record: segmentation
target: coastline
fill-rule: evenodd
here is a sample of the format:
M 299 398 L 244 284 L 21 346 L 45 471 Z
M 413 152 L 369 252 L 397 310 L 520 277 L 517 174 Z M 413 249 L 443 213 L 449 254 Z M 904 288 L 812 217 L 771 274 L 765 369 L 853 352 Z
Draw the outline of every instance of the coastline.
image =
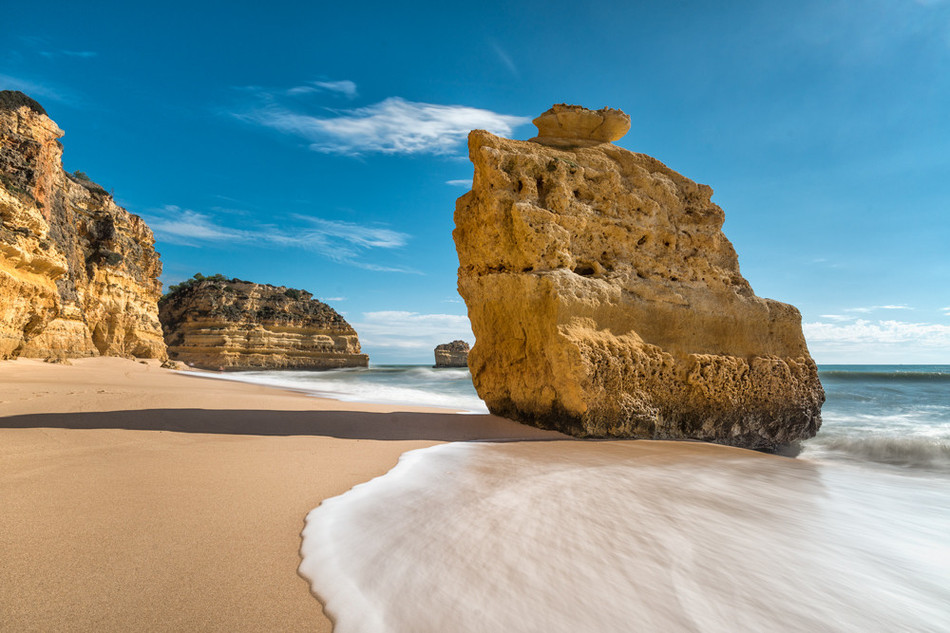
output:
M 102 357 L 74 360 L 67 366 L 30 360 L 0 361 L 0 523 L 0 610 L 5 625 L 16 631 L 181 631 L 329 631 L 333 628 L 297 571 L 303 518 L 322 501 L 388 472 L 404 452 L 448 441 L 479 439 L 546 439 L 563 437 L 488 415 L 460 415 L 437 409 L 337 401 L 242 382 L 211 380 L 159 368 L 157 361 L 140 362 Z

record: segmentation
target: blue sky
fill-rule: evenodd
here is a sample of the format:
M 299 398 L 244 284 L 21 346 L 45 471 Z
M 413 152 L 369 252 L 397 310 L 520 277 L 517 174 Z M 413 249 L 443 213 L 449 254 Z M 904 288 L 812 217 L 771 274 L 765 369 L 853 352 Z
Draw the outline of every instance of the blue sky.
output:
M 456 285 L 457 258 L 451 236 L 455 200 L 472 177 L 463 138 L 475 126 L 520 139 L 535 135 L 529 120 L 557 102 L 621 108 L 632 116 L 632 131 L 617 144 L 656 157 L 684 175 L 711 186 L 726 215 L 725 230 L 756 293 L 799 306 L 812 353 L 820 363 L 950 362 L 950 0 L 898 0 L 771 2 L 507 2 L 472 3 L 200 3 L 11 3 L 0 22 L 0 89 L 19 89 L 39 100 L 65 132 L 65 168 L 84 171 L 153 227 L 169 285 L 200 271 L 308 289 L 346 315 L 374 362 L 430 362 L 435 343 L 471 336 Z

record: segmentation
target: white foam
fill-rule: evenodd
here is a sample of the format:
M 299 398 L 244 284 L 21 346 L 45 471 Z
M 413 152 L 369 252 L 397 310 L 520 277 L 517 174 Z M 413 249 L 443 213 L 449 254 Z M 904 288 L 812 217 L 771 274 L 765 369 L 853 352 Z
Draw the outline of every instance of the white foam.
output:
M 471 377 L 467 369 L 434 369 L 422 367 L 396 368 L 365 368 L 318 371 L 254 371 L 217 374 L 205 374 L 210 377 L 295 390 L 321 397 L 345 401 L 446 408 L 469 413 L 483 414 L 488 412 L 487 406 L 477 395 L 471 385 Z
M 309 514 L 303 536 L 301 571 L 334 620 L 336 633 L 372 632 L 699 631 L 841 632 L 946 631 L 950 626 L 950 556 L 946 534 L 950 533 L 950 495 L 946 479 L 922 479 L 815 464 L 700 444 L 677 444 L 686 454 L 671 455 L 667 442 L 523 442 L 506 444 L 453 443 L 407 453 L 390 473 L 327 501 Z

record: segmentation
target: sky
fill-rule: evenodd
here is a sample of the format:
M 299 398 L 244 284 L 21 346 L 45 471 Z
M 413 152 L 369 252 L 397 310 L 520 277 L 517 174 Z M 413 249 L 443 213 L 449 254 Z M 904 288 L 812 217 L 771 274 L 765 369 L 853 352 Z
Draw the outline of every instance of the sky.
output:
M 758 295 L 797 305 L 812 355 L 820 363 L 950 363 L 950 0 L 895 0 L 767 2 L 596 2 L 336 3 L 277 1 L 212 3 L 58 2 L 7 3 L 0 26 L 0 89 L 21 90 L 40 102 L 64 131 L 64 167 L 87 173 L 154 230 L 166 287 L 200 272 L 307 289 L 345 315 L 374 363 L 431 363 L 434 345 L 458 338 L 474 341 L 456 285 L 458 261 L 451 235 L 455 200 L 469 188 L 472 173 L 464 138 L 475 127 L 520 140 L 536 135 L 530 120 L 557 102 L 619 108 L 631 115 L 632 129 L 617 145 L 653 156 L 691 179 L 711 186 L 726 215 L 725 234 L 736 246 L 742 272 Z

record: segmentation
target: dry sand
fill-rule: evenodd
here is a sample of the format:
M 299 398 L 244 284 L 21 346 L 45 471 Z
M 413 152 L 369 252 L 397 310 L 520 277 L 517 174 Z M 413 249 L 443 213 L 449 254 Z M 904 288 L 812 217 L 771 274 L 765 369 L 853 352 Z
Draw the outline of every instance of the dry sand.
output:
M 149 363 L 110 358 L 75 360 L 69 367 L 28 360 L 0 361 L 0 631 L 330 631 L 332 626 L 298 574 L 300 535 L 305 515 L 322 500 L 388 471 L 404 451 L 452 440 L 564 437 L 487 415 L 458 415 L 430 409 L 338 402 L 280 390 L 171 372 Z

